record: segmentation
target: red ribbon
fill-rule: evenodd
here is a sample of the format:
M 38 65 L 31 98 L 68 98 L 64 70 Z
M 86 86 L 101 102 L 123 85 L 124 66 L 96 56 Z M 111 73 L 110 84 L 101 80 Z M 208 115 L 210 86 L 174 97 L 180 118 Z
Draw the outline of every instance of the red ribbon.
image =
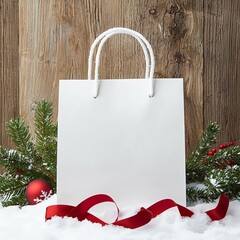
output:
M 142 226 L 148 223 L 154 218 L 165 211 L 173 207 L 177 207 L 179 212 L 182 217 L 191 217 L 194 213 L 185 207 L 178 204 L 170 199 L 166 199 L 159 201 L 147 208 L 143 208 L 136 214 L 130 217 L 118 221 L 119 211 L 118 207 L 115 202 L 110 196 L 103 194 L 99 194 L 90 197 L 86 199 L 78 205 L 76 207 L 68 205 L 54 205 L 47 207 L 46 212 L 45 219 L 48 220 L 55 216 L 64 217 L 71 217 L 76 218 L 81 221 L 86 219 L 94 223 L 99 223 L 104 226 L 110 224 L 105 222 L 93 215 L 88 212 L 92 207 L 100 203 L 106 202 L 110 202 L 114 203 L 118 211 L 118 215 L 116 221 L 111 224 L 115 225 L 120 226 L 127 228 L 134 229 Z M 220 197 L 219 201 L 217 205 L 214 209 L 204 212 L 209 216 L 212 221 L 219 220 L 223 219 L 227 212 L 229 204 L 229 197 L 223 194 Z

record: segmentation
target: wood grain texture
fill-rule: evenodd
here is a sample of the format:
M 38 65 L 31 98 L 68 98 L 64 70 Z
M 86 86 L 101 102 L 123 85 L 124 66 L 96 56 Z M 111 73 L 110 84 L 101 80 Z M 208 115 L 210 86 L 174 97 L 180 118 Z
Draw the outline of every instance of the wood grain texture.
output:
M 5 128 L 5 123 L 12 118 L 16 117 L 19 113 L 18 102 L 18 96 L 19 87 L 18 89 L 19 69 L 19 64 L 18 41 L 19 28 L 18 11 L 18 0 L 0 0 L 0 145 L 8 146 L 12 146 L 11 142 L 7 136 Z
M 159 18 L 158 26 L 161 32 L 158 35 L 158 40 L 153 44 L 158 63 L 157 69 L 159 77 L 183 77 L 185 86 L 185 117 L 186 139 L 186 151 L 187 155 L 195 148 L 203 129 L 203 104 L 202 106 L 203 88 L 202 78 L 203 70 L 203 15 L 201 10 L 203 6 L 202 1 L 168 1 L 165 7 L 160 5 L 158 9 L 164 9 L 164 15 Z
M 36 100 L 44 98 L 53 100 L 56 114 L 58 93 L 58 79 L 85 79 L 87 75 L 87 60 L 89 47 L 93 40 L 103 31 L 111 27 L 121 26 L 131 28 L 142 33 L 150 42 L 153 46 L 156 58 L 155 77 L 183 77 L 185 81 L 185 112 L 187 153 L 192 150 L 203 128 L 211 121 L 218 121 L 222 127 L 220 141 L 236 140 L 239 144 L 240 134 L 240 115 L 238 109 L 240 102 L 239 91 L 240 35 L 240 14 L 240 2 L 233 0 L 203 0 L 199 1 L 183 0 L 136 0 L 132 1 L 104 0 L 100 1 L 94 0 L 19 0 L 19 26 L 18 23 L 18 0 L 0 0 L 0 145 L 11 145 L 6 135 L 4 126 L 6 121 L 18 115 L 20 105 L 21 114 L 28 120 L 32 121 L 32 109 Z M 129 36 L 114 37 L 105 44 L 101 59 L 100 78 L 132 78 L 144 76 L 144 67 L 143 54 L 138 44 Z M 20 36 L 20 69 L 18 69 L 18 32 Z M 20 73 L 20 90 L 17 77 Z
M 207 126 L 209 121 L 216 121 L 222 126 L 219 142 L 226 142 L 233 140 L 240 144 L 240 113 L 239 109 L 240 103 L 240 24 L 240 1 L 230 0 L 206 0 L 204 3 L 204 20 L 205 24 L 204 39 L 204 120 L 204 126 Z
M 108 28 L 120 26 L 130 28 L 140 32 L 149 40 L 153 47 L 156 59 L 155 77 L 181 77 L 185 78 L 186 133 L 187 153 L 192 150 L 202 130 L 203 125 L 202 110 L 202 40 L 203 28 L 202 1 L 180 0 L 176 1 L 170 0 L 159 1 L 155 0 L 136 0 L 132 1 L 106 0 L 99 1 L 95 0 L 53 0 L 49 1 L 45 0 L 34 1 L 30 0 L 20 0 L 20 105 L 20 112 L 30 121 L 32 117 L 29 111 L 37 100 L 43 98 L 54 100 L 55 112 L 57 108 L 58 84 L 58 79 L 87 79 L 87 58 L 90 45 L 99 34 Z M 100 78 L 139 78 L 144 76 L 144 69 L 145 65 L 142 51 L 137 43 L 129 36 L 116 36 L 107 42 L 102 52 L 100 70 Z

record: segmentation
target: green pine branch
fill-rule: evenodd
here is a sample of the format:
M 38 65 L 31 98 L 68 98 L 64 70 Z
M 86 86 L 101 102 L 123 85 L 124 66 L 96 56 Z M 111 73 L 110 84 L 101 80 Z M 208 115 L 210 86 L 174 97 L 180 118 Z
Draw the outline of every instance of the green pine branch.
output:
M 216 142 L 217 136 L 220 130 L 220 125 L 215 122 L 213 122 L 209 124 L 203 134 L 196 148 L 192 153 L 187 159 L 187 161 L 195 161 L 195 162 L 203 160 L 209 150 Z
M 35 151 L 33 142 L 32 141 L 29 130 L 29 128 L 25 122 L 24 121 L 24 120 L 19 117 L 18 118 L 9 120 L 6 125 L 7 130 L 8 134 L 15 145 L 16 146 L 16 150 L 22 154 L 29 157 L 30 159 L 35 156 L 34 155 Z
M 210 201 L 209 196 L 206 190 L 206 189 L 199 188 L 195 186 L 196 187 L 187 187 L 186 193 L 187 197 L 187 202 L 189 203 L 204 202 L 208 202 Z
M 237 164 L 233 167 L 228 166 L 224 169 L 213 169 L 209 171 L 207 176 L 205 179 L 204 184 L 210 193 L 211 193 L 216 196 L 218 196 L 223 193 L 229 195 L 230 200 L 240 199 L 240 187 L 239 183 L 240 177 L 240 168 Z M 213 200 L 215 199 L 210 199 Z
M 240 146 L 228 146 L 220 149 L 213 154 L 210 150 L 210 154 L 208 154 L 209 151 L 213 146 L 216 142 L 217 136 L 220 128 L 218 124 L 214 123 L 210 123 L 206 130 L 204 132 L 198 145 L 196 149 L 190 156 L 186 161 L 187 191 L 187 199 L 188 203 L 197 202 L 201 201 L 204 202 L 211 202 L 215 200 L 223 193 L 228 194 L 231 200 L 238 199 L 240 198 Z
M 210 123 L 202 135 L 202 136 L 197 146 L 197 147 L 187 159 L 186 162 L 186 175 L 187 183 L 196 182 L 203 182 L 209 167 L 208 165 L 204 164 L 204 161 L 210 148 L 216 143 L 217 136 L 219 132 L 220 128 L 220 127 L 217 123 L 213 122 L 214 123 Z
M 41 101 L 36 107 L 35 113 L 35 117 L 36 139 L 36 147 L 38 152 L 41 157 L 41 158 L 45 159 L 46 164 L 48 164 L 48 168 L 55 172 L 56 175 L 56 162 L 52 159 L 56 159 L 57 153 L 57 125 L 53 124 L 52 123 L 52 117 L 53 109 L 52 104 L 46 101 Z
M 4 206 L 16 205 L 16 201 L 18 204 L 19 205 L 26 205 L 27 202 L 26 201 L 25 193 L 26 187 L 28 184 L 28 182 L 23 180 L 17 176 L 10 176 L 7 174 L 5 174 L 0 176 L 0 187 L 1 185 L 0 192 L 0 201 L 2 202 Z
M 9 174 L 14 174 L 18 171 L 21 171 L 22 168 L 28 168 L 29 164 L 29 159 L 27 158 L 16 150 L 10 149 L 5 148 L 0 146 L 0 165 L 2 165 L 7 170 Z
M 35 133 L 31 136 L 28 124 L 20 117 L 10 120 L 7 124 L 7 130 L 9 135 L 16 146 L 16 149 L 9 149 L 0 146 L 0 164 L 7 170 L 4 174 L 0 176 L 0 200 L 4 206 L 15 205 L 23 205 L 27 204 L 25 193 L 26 187 L 32 180 L 41 178 L 52 184 L 55 191 L 56 189 L 56 169 L 57 147 L 57 125 L 52 122 L 53 112 L 52 103 L 45 100 L 41 100 L 36 104 L 34 121 L 35 125 Z M 222 193 L 228 194 L 231 199 L 240 199 L 240 146 L 230 146 L 219 150 L 213 154 L 207 154 L 216 142 L 220 127 L 217 123 L 210 123 L 204 132 L 196 148 L 188 158 L 186 162 L 187 192 L 187 199 L 188 203 L 199 202 L 210 202 L 215 200 Z
M 236 146 L 228 148 L 224 149 L 221 149 L 212 156 L 209 156 L 208 160 L 208 164 L 212 166 L 213 168 L 214 166 L 218 167 L 222 166 L 223 162 L 225 162 L 231 159 L 232 163 L 235 164 L 239 165 L 240 163 L 240 148 L 239 146 Z
M 28 184 L 35 179 L 44 179 L 50 183 L 56 191 L 56 167 L 57 145 L 57 125 L 52 122 L 53 110 L 52 103 L 45 100 L 41 100 L 36 104 L 35 115 L 35 134 L 31 136 L 27 123 L 20 117 L 11 120 L 7 122 L 6 126 L 8 134 L 15 145 L 17 149 L 9 149 L 0 146 L 0 163 L 6 171 L 3 175 L 0 175 L 0 200 L 4 206 L 13 205 L 23 205 L 28 204 L 25 195 L 25 191 Z
M 51 103 L 47 101 L 43 100 L 38 103 L 35 110 L 35 117 L 36 149 L 41 159 L 44 159 L 44 168 L 40 166 L 36 166 L 36 167 L 42 169 L 40 170 L 44 172 L 47 171 L 46 174 L 50 177 L 54 179 L 56 179 L 56 169 L 57 147 L 57 125 L 52 123 L 53 111 L 53 107 Z

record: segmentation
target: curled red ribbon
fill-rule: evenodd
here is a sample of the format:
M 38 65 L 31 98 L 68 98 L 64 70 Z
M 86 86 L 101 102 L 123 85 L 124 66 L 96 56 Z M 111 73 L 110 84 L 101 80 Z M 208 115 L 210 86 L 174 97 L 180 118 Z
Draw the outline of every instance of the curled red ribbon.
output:
M 105 202 L 110 202 L 114 203 L 118 211 L 118 215 L 116 221 L 111 224 L 123 227 L 133 229 L 140 227 L 150 222 L 154 218 L 165 211 L 173 207 L 177 207 L 179 212 L 182 217 L 191 217 L 194 213 L 190 210 L 185 207 L 178 204 L 170 199 L 165 199 L 157 202 L 147 208 L 143 208 L 136 214 L 130 217 L 118 221 L 119 211 L 118 207 L 115 202 L 110 196 L 103 194 L 97 194 L 99 195 L 94 195 L 86 199 L 82 202 L 76 206 L 64 205 L 54 205 L 47 207 L 46 212 L 45 219 L 48 220 L 55 216 L 64 217 L 71 217 L 76 218 L 81 221 L 86 219 L 94 223 L 99 223 L 104 226 L 109 224 L 105 222 L 93 215 L 88 212 L 92 207 L 98 204 Z M 214 209 L 209 210 L 205 212 L 210 218 L 212 221 L 219 220 L 223 219 L 226 215 L 228 209 L 229 203 L 229 196 L 222 194 L 217 205 Z

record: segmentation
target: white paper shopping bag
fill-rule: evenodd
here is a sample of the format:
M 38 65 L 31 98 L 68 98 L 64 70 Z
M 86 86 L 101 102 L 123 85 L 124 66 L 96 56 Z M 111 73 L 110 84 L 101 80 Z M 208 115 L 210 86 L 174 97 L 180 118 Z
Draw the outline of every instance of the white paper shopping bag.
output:
M 170 198 L 181 204 L 186 205 L 185 172 L 184 107 L 183 100 L 183 79 L 153 79 L 154 67 L 154 60 L 153 51 L 148 41 L 140 34 L 132 30 L 123 28 L 114 28 L 103 33 L 96 39 L 91 48 L 89 60 L 89 80 L 61 80 L 59 95 L 59 117 L 57 176 L 57 183 L 58 203 L 71 204 L 75 205 L 90 196 L 101 193 L 110 195 L 122 207 L 133 205 L 147 206 L 164 198 Z M 106 40 L 113 34 L 129 34 L 136 38 L 142 46 L 146 60 L 146 74 L 145 79 L 109 80 L 98 80 L 98 68 L 101 49 Z M 101 41 L 96 56 L 95 79 L 90 81 L 93 50 L 100 40 Z

